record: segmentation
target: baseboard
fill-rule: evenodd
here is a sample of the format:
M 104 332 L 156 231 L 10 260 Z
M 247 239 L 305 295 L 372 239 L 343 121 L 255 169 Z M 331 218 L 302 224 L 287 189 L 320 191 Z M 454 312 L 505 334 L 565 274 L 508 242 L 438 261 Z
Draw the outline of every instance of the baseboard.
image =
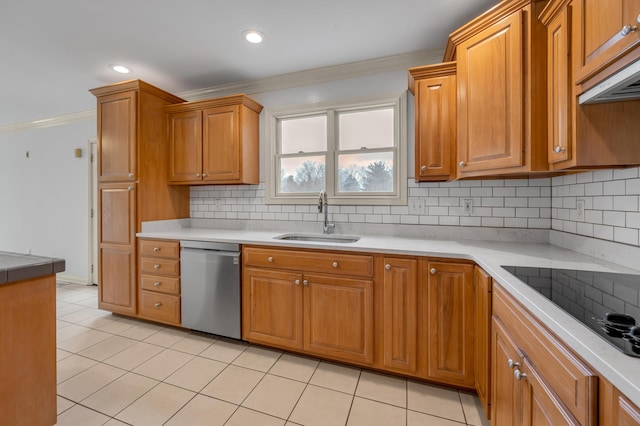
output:
M 59 282 L 63 282 L 72 284 L 85 285 L 92 285 L 88 277 L 82 277 L 64 274 L 58 273 L 56 277 L 56 281 Z

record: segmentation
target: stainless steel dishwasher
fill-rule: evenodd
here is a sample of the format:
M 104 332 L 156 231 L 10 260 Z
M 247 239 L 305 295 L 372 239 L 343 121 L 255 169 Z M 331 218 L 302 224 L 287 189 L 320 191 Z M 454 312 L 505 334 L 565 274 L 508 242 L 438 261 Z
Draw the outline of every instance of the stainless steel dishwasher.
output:
M 187 328 L 223 336 L 240 339 L 241 335 L 240 264 L 240 248 L 238 244 L 194 241 L 181 241 L 181 295 L 182 325 Z

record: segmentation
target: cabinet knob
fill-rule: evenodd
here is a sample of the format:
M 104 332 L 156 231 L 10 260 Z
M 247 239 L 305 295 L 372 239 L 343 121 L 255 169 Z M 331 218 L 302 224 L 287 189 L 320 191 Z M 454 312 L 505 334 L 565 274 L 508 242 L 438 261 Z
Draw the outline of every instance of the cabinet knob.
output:
M 134 189 L 133 186 L 128 186 L 127 190 L 128 188 L 128 191 L 132 191 Z
M 207 174 L 206 173 L 202 173 L 202 177 L 207 177 Z
M 158 287 L 162 284 L 160 282 L 154 282 L 154 287 Z
M 158 302 L 157 302 L 153 305 L 157 308 L 158 308 L 162 306 L 162 303 Z
M 304 279 L 306 280 L 303 280 L 303 285 L 306 286 L 309 284 L 308 280 Z
M 509 368 L 514 369 L 512 368 L 519 367 L 520 365 L 520 363 L 512 360 L 513 359 L 508 359 L 508 364 Z
M 391 269 L 391 265 L 390 264 L 386 264 L 385 267 L 386 270 L 390 270 Z
M 463 161 L 460 161 L 459 164 L 460 167 L 465 167 L 466 165 L 467 164 Z
M 559 145 L 555 147 L 554 152 L 557 153 L 562 153 L 566 151 L 566 148 L 564 147 L 562 147 Z
M 431 268 L 430 271 L 431 274 L 436 274 L 437 272 L 436 268 Z
M 514 375 L 515 379 L 519 381 L 527 378 L 527 374 L 520 371 L 521 370 L 516 369 L 514 372 Z
M 268 257 L 267 261 L 271 263 L 272 263 L 274 259 L 272 258 L 274 257 Z
M 128 173 L 128 177 L 131 178 L 135 177 L 134 176 L 134 174 L 132 173 Z
M 636 25 L 630 26 L 632 25 L 626 25 L 621 29 L 620 33 L 623 37 L 628 35 L 631 33 L 637 32 L 638 30 L 638 26 Z
M 196 177 L 200 177 L 200 173 L 196 173 Z
M 338 266 L 338 262 L 334 261 L 332 264 L 333 269 L 334 268 L 337 268 Z
M 300 284 L 300 280 L 298 279 L 297 278 L 294 282 L 295 285 L 299 285 Z
M 423 165 L 422 167 L 421 165 L 421 171 L 423 171 L 423 172 L 427 170 L 427 166 Z
M 155 264 L 154 267 L 155 270 L 159 270 L 160 269 L 160 265 L 159 264 Z
M 160 251 L 160 248 L 158 247 L 154 247 L 153 250 L 153 252 L 157 252 L 156 253 Z

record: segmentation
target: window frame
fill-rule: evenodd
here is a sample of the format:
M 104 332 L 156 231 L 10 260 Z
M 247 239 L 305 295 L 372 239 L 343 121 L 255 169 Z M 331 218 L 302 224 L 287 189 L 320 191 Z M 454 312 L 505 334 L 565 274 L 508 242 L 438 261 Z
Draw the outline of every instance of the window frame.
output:
M 304 155 L 325 155 L 325 190 L 332 205 L 407 205 L 407 96 L 405 91 L 399 95 L 389 95 L 372 98 L 292 107 L 266 111 L 265 116 L 265 203 L 270 204 L 317 204 L 318 193 L 277 193 L 280 168 L 279 159 L 292 156 L 285 154 L 278 157 L 279 127 L 278 121 L 282 119 L 326 114 L 327 120 L 327 152 L 305 152 Z M 395 144 L 393 148 L 372 148 L 365 151 L 355 150 L 338 151 L 338 129 L 335 121 L 341 112 L 372 110 L 391 106 L 394 110 L 394 126 Z M 339 155 L 365 152 L 369 153 L 382 152 L 392 152 L 394 157 L 394 193 L 350 192 L 337 193 L 338 163 Z

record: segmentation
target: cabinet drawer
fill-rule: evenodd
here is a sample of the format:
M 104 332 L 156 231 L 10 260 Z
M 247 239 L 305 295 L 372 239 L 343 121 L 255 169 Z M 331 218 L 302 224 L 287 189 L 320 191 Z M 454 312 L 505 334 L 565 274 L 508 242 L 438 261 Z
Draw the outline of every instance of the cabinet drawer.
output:
M 181 320 L 180 315 L 180 297 L 152 292 L 142 290 L 140 293 L 140 316 L 143 318 L 176 324 L 180 324 Z
M 582 425 L 591 425 L 596 423 L 597 397 L 598 387 L 596 374 L 572 353 L 554 336 L 499 286 L 493 285 L 493 314 L 500 319 L 503 324 L 508 324 L 509 331 L 513 336 L 516 343 L 569 410 Z
M 175 259 L 179 259 L 179 241 L 152 240 L 148 240 L 140 239 L 140 256 L 151 257 L 157 257 Z
M 328 252 L 324 253 L 316 251 L 312 252 L 264 248 L 245 247 L 243 253 L 243 261 L 245 265 L 250 266 L 265 267 L 281 269 L 292 269 L 301 272 L 314 272 L 333 273 L 341 275 L 369 277 L 373 276 L 373 256 L 361 255 L 354 255 Z
M 153 274 L 157 274 L 169 276 L 178 277 L 180 272 L 179 265 L 179 261 L 175 260 L 155 258 L 140 257 L 140 272 L 143 274 L 148 273 Z
M 173 277 L 167 277 L 156 275 L 152 275 L 142 274 L 140 281 L 140 286 L 142 290 L 146 290 L 163 293 L 176 295 L 180 295 L 180 279 Z

